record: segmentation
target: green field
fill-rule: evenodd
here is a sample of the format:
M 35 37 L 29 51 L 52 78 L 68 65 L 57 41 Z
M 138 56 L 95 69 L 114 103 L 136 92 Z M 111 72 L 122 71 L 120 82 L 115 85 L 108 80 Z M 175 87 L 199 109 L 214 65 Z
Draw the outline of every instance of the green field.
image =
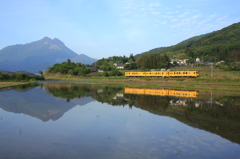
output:
M 176 89 L 195 90 L 207 90 L 205 91 L 214 90 L 240 92 L 240 72 L 236 71 L 224 71 L 217 68 L 214 68 L 212 72 L 211 67 L 207 66 L 203 67 L 194 67 L 183 66 L 169 69 L 172 71 L 177 70 L 196 70 L 200 72 L 200 77 L 196 78 L 133 78 L 121 76 L 102 77 L 94 76 L 83 77 L 79 77 L 68 75 L 45 75 L 46 79 L 54 80 L 77 81 L 93 82 L 108 83 L 121 83 L 127 86 L 136 87 L 159 88 L 172 88 Z M 213 73 L 213 77 L 211 77 L 211 73 Z

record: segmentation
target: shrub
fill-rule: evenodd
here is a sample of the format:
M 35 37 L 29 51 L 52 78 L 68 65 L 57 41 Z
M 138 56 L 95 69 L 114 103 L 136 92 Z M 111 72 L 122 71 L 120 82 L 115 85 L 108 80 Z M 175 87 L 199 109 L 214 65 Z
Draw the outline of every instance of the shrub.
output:
M 102 72 L 102 76 L 106 77 L 110 76 L 109 75 L 107 71 L 103 71 L 105 72 Z
M 119 71 L 115 69 L 114 69 L 110 71 L 110 76 L 122 76 L 123 74 Z

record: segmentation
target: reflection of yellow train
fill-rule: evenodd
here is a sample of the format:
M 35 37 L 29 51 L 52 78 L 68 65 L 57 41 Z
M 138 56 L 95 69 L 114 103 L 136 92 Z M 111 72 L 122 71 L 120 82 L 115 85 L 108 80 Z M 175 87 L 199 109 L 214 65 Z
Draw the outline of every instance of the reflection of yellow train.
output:
M 125 72 L 125 76 L 128 77 L 199 77 L 199 72 L 197 71 L 151 71 L 149 72 Z
M 130 94 L 143 94 L 150 95 L 167 96 L 184 97 L 198 97 L 198 94 L 200 94 L 196 91 L 185 91 L 177 90 L 161 89 L 146 89 L 130 88 L 125 88 L 125 93 Z

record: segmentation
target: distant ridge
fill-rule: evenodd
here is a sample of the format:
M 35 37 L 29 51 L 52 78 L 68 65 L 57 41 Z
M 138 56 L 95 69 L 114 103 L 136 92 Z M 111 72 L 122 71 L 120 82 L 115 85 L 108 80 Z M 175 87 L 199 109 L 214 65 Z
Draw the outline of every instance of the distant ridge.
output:
M 91 58 L 86 55 L 82 54 L 81 55 L 81 56 L 71 50 L 67 47 L 65 45 L 62 41 L 56 38 L 52 39 L 48 37 L 44 37 L 43 39 L 25 44 L 24 45 L 20 44 L 8 46 L 0 50 L 0 70 L 10 71 L 15 72 L 21 70 L 23 70 L 29 72 L 36 72 L 45 70 L 47 66 L 50 66 L 56 63 L 60 62 L 67 61 L 67 59 L 72 59 L 75 61 L 73 62 L 78 62 L 86 64 L 91 64 L 96 61 L 97 61 L 97 59 Z
M 217 61 L 221 60 L 228 61 L 240 61 L 240 22 L 238 22 L 224 28 L 220 30 L 209 33 L 203 35 L 195 36 L 191 38 L 185 40 L 175 45 L 166 47 L 161 47 L 149 50 L 140 54 L 135 55 L 136 58 L 144 54 L 157 53 L 163 53 L 173 57 L 180 54 L 186 53 L 187 56 L 192 58 L 194 59 L 198 57 L 202 57 L 204 61 L 208 60 L 213 61 Z

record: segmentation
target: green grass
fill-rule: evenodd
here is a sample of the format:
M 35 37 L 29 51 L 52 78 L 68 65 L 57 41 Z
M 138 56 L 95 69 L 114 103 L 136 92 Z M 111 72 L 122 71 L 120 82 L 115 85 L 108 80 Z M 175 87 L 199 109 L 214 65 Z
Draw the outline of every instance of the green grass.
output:
M 200 77 L 196 78 L 139 78 L 135 77 L 133 78 L 121 76 L 101 77 L 88 77 L 62 76 L 44 76 L 48 79 L 66 80 L 77 81 L 102 82 L 100 83 L 121 83 L 128 84 L 132 86 L 146 87 L 159 88 L 164 88 L 162 87 L 169 88 L 183 89 L 192 90 L 219 90 L 239 92 L 240 90 L 240 71 L 225 71 L 215 68 L 214 69 L 214 78 L 211 78 L 211 68 L 209 67 L 197 67 L 181 66 L 183 67 L 179 67 L 171 68 L 171 71 L 182 70 L 195 70 L 200 72 Z
M 200 79 L 201 77 L 204 78 L 230 78 L 228 79 L 240 78 L 240 71 L 225 71 L 220 69 L 216 67 L 213 68 L 213 72 L 212 69 L 210 66 L 195 67 L 185 66 L 181 66 L 179 67 L 172 68 L 169 70 L 174 71 L 188 70 L 192 71 L 194 70 L 195 71 L 199 71 L 200 75 Z

